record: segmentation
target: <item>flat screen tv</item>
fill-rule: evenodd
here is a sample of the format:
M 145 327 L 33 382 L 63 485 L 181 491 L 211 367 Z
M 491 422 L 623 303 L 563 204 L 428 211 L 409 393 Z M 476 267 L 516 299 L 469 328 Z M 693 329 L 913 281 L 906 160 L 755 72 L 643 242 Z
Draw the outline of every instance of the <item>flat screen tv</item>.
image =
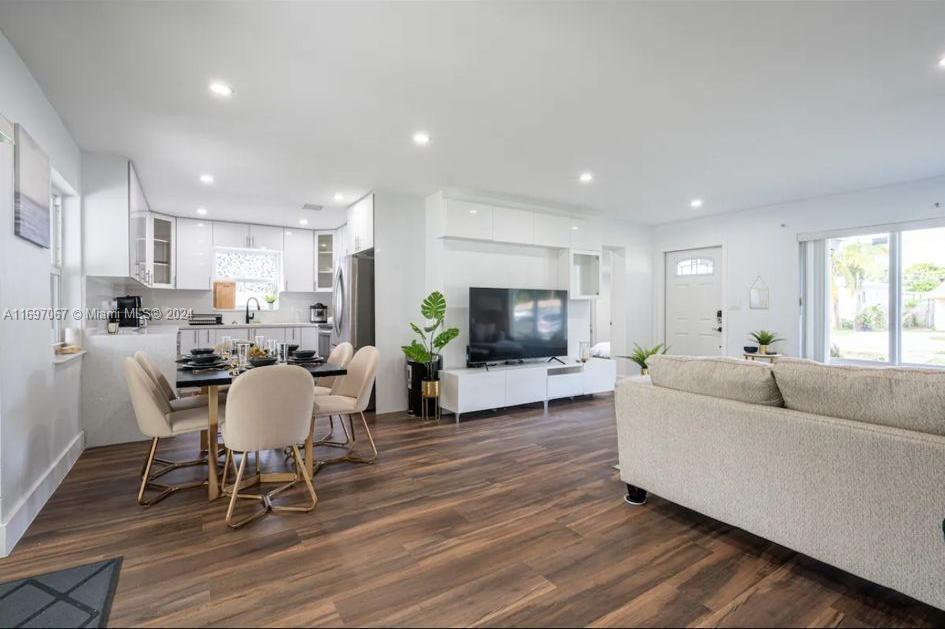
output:
M 496 362 L 562 356 L 568 354 L 567 316 L 568 292 L 563 290 L 486 288 L 470 287 L 469 292 L 469 333 L 468 364 L 478 365 Z

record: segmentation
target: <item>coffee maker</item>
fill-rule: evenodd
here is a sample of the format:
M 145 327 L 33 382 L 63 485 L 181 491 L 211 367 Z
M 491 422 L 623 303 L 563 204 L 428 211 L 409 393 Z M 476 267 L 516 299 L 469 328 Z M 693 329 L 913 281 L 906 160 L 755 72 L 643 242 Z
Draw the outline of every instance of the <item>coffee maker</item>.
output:
M 321 303 L 317 303 L 310 306 L 310 322 L 316 324 L 322 324 L 327 323 L 328 313 L 328 307 Z
M 140 296 L 124 296 L 116 298 L 116 307 L 115 312 L 119 327 L 140 327 L 142 315 L 141 310 L 142 304 Z

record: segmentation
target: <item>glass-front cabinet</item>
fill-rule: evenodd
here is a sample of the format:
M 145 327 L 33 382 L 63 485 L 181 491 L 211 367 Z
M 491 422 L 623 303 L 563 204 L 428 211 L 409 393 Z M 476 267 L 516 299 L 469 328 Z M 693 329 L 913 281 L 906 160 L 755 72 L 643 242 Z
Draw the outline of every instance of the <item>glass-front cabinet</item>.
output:
M 332 287 L 334 267 L 334 232 L 316 232 L 316 291 L 330 291 Z
M 149 286 L 160 288 L 174 288 L 174 263 L 175 259 L 174 250 L 175 222 L 174 218 L 151 213 L 148 218 L 148 265 L 150 281 Z

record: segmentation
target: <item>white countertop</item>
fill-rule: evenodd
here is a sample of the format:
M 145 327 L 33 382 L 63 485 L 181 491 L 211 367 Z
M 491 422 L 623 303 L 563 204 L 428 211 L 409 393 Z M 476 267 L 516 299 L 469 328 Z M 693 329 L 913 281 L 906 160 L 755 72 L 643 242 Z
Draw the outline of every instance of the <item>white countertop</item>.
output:
M 240 323 L 226 323 L 218 325 L 200 325 L 178 324 L 174 327 L 181 329 L 236 329 L 259 328 L 284 328 L 307 327 L 317 327 L 325 324 L 317 324 L 306 322 L 296 322 L 292 323 L 276 322 L 259 322 L 250 324 Z

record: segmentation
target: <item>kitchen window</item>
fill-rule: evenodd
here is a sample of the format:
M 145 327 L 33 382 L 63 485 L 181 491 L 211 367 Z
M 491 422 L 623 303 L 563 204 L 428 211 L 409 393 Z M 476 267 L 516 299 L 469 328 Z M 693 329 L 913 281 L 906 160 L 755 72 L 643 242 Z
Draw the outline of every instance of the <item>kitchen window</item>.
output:
M 228 280 L 236 282 L 236 296 L 235 303 L 236 309 L 244 309 L 249 298 L 255 297 L 264 309 L 268 298 L 272 299 L 270 309 L 278 310 L 278 288 L 281 284 L 281 271 L 282 265 L 281 252 L 265 251 L 255 251 L 217 247 L 215 251 L 215 270 L 214 275 L 217 280 Z
M 805 316 L 814 320 L 803 328 L 810 331 L 810 341 L 805 344 L 805 355 L 826 362 L 945 367 L 945 226 L 926 223 L 922 226 L 913 224 L 839 235 L 801 243 L 806 261 L 801 270 L 807 293 Z

